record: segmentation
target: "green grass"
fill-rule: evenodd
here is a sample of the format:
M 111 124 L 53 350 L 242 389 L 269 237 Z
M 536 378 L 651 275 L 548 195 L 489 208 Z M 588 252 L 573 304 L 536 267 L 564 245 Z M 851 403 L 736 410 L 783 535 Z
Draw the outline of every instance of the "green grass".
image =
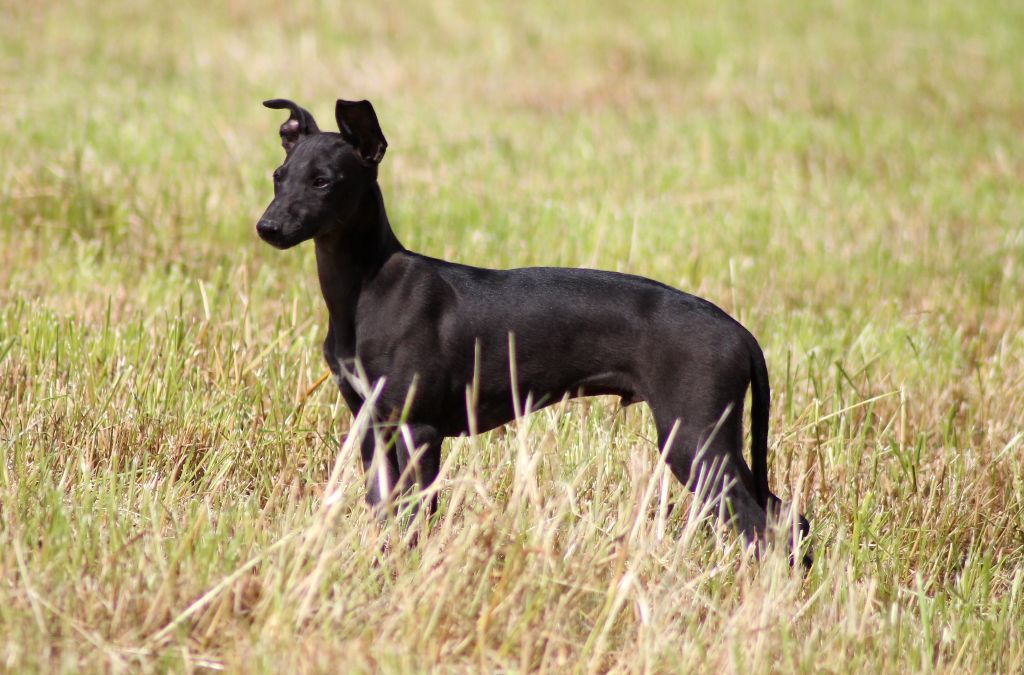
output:
M 1020 671 L 1024 666 L 1024 93 L 1024 10 L 1015 2 L 646 3 L 623 10 L 620 3 L 336 3 L 267 1 L 255 3 L 0 2 L 0 666 L 0 670 L 463 671 Z M 259 243 L 252 227 L 269 199 L 281 116 L 258 105 L 275 95 L 296 98 L 329 127 L 335 97 L 373 99 L 390 145 L 380 176 L 393 224 L 406 247 L 475 264 L 592 266 L 644 274 L 709 298 L 745 322 L 765 348 L 774 387 L 769 468 L 775 491 L 802 503 L 813 524 L 817 561 L 806 578 L 791 571 L 782 552 L 751 562 L 732 535 L 697 518 L 697 504 L 659 469 L 649 413 L 597 398 L 542 411 L 502 431 L 449 443 L 440 487 L 441 515 L 415 550 L 397 544 L 403 533 L 374 525 L 362 502 L 361 475 L 348 445 L 353 419 L 332 386 L 302 396 L 320 374 L 325 317 L 309 246 L 283 254 Z

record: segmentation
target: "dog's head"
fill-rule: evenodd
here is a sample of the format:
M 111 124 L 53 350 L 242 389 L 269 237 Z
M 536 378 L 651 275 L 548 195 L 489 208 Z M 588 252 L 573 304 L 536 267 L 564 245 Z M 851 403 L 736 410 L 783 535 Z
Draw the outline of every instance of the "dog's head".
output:
M 274 171 L 274 198 L 256 225 L 257 232 L 263 240 L 280 249 L 289 248 L 314 237 L 327 235 L 344 227 L 355 212 L 367 191 L 376 179 L 378 163 L 382 160 L 387 144 L 372 106 L 368 101 L 337 101 L 335 114 L 340 133 L 321 132 L 311 114 L 290 100 L 275 99 L 263 102 L 267 108 L 290 110 L 291 116 L 280 126 L 280 136 L 286 155 L 285 162 Z

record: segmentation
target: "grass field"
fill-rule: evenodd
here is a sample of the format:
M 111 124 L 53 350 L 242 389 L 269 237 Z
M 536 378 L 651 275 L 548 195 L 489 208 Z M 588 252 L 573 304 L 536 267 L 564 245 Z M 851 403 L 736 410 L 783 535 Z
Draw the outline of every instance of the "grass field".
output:
M 1024 665 L 1024 9 L 1019 2 L 651 2 L 400 3 L 258 2 L 2 2 L 0 21 L 0 671 L 381 671 L 1020 672 Z M 304 394 L 324 370 L 319 346 L 327 325 L 310 245 L 284 254 L 258 242 L 253 225 L 270 198 L 282 115 L 259 105 L 272 96 L 294 97 L 331 129 L 334 98 L 371 98 L 391 144 L 380 177 L 396 233 L 411 249 L 489 267 L 559 264 L 641 273 L 711 299 L 745 323 L 765 347 L 774 389 L 769 466 L 775 491 L 802 504 L 812 523 L 817 562 L 806 577 L 791 571 L 781 551 L 752 562 L 731 534 L 697 518 L 698 505 L 659 469 L 649 413 L 598 398 L 547 409 L 501 431 L 449 443 L 441 483 L 441 514 L 414 550 L 395 544 L 403 533 L 374 525 L 362 502 L 361 472 L 346 440 L 354 422 L 332 385 Z

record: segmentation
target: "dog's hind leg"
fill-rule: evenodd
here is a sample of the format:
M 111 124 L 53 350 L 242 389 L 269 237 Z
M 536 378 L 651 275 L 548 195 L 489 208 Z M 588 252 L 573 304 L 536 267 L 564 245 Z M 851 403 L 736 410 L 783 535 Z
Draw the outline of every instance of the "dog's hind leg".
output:
M 654 400 L 651 404 L 658 430 L 659 444 L 674 475 L 692 490 L 702 488 L 699 497 L 710 500 L 720 499 L 719 514 L 739 531 L 746 544 L 756 544 L 759 550 L 763 543 L 767 517 L 765 510 L 759 505 L 754 488 L 752 474 L 742 457 L 742 396 L 736 401 L 722 405 L 707 404 L 694 397 L 676 396 L 674 401 Z M 677 411 L 683 411 L 684 417 L 680 418 Z M 672 446 L 665 451 L 666 446 L 670 441 Z

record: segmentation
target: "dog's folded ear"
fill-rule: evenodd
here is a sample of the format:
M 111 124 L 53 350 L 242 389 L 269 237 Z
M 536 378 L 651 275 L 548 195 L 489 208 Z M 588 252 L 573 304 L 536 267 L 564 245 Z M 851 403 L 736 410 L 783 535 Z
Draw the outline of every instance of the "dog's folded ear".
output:
M 280 137 L 286 153 L 290 153 L 292 149 L 301 137 L 319 133 L 319 129 L 313 117 L 309 112 L 292 101 L 285 99 L 273 99 L 262 102 L 265 107 L 273 109 L 288 109 L 291 113 L 290 117 L 280 126 Z
M 387 142 L 382 132 L 374 110 L 369 101 L 348 101 L 338 99 L 336 105 L 336 118 L 342 138 L 353 146 L 359 159 L 367 166 L 376 165 L 382 160 L 387 146 Z

